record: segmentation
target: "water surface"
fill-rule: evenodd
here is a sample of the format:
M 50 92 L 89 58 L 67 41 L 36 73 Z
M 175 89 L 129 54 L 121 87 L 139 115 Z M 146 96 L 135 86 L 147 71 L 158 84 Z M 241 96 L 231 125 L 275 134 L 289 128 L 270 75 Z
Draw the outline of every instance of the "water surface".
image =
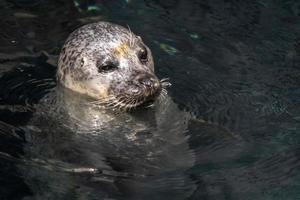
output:
M 64 193 L 71 184 L 66 177 L 73 177 L 76 181 L 95 176 L 94 185 L 89 181 L 81 183 L 87 187 L 81 194 L 86 194 L 87 188 L 99 188 L 99 192 L 91 195 L 89 199 L 139 199 L 141 196 L 146 199 L 233 199 L 292 200 L 300 198 L 300 151 L 299 147 L 300 111 L 300 55 L 300 5 L 299 1 L 269 0 L 252 1 L 216 0 L 211 1 L 149 0 L 140 1 L 102 0 L 89 1 L 5 0 L 0 2 L 0 142 L 0 199 L 43 199 L 36 191 L 48 190 L 41 177 L 53 177 L 47 180 L 47 184 L 53 180 L 52 195 Z M 81 25 L 100 20 L 106 20 L 130 27 L 133 32 L 142 36 L 145 42 L 153 51 L 158 77 L 169 77 L 173 85 L 169 90 L 169 95 L 179 108 L 176 116 L 185 113 L 190 117 L 185 123 L 185 130 L 179 129 L 173 119 L 165 122 L 174 128 L 163 133 L 179 132 L 184 136 L 181 141 L 190 156 L 185 159 L 176 156 L 165 165 L 166 173 L 157 173 L 146 164 L 144 175 L 151 171 L 155 176 L 139 177 L 134 169 L 143 169 L 142 163 L 133 164 L 136 157 L 138 162 L 142 160 L 145 148 L 138 149 L 130 144 L 111 157 L 108 170 L 97 176 L 86 173 L 78 178 L 65 171 L 65 164 L 53 163 L 49 157 L 49 152 L 42 151 L 40 155 L 26 157 L 31 140 L 25 135 L 39 131 L 38 127 L 28 126 L 34 117 L 33 107 L 55 88 L 56 57 L 67 35 Z M 44 136 L 45 145 L 69 145 L 68 140 L 72 133 L 59 134 L 53 130 L 58 135 Z M 146 140 L 149 134 L 142 132 L 138 141 Z M 80 199 L 72 191 L 66 199 Z M 193 160 L 183 168 L 178 167 L 187 160 Z M 59 168 L 50 169 L 48 175 L 45 166 L 55 166 Z M 22 171 L 22 167 L 31 170 L 27 175 Z M 76 157 L 66 163 L 76 163 Z M 180 163 L 172 168 L 168 163 Z M 160 167 L 164 164 L 163 159 L 158 162 Z M 121 154 L 123 159 L 115 160 Z M 176 154 L 174 148 L 170 155 Z M 41 157 L 38 162 L 32 162 Z M 106 150 L 112 147 L 108 145 Z M 130 156 L 126 158 L 128 151 Z

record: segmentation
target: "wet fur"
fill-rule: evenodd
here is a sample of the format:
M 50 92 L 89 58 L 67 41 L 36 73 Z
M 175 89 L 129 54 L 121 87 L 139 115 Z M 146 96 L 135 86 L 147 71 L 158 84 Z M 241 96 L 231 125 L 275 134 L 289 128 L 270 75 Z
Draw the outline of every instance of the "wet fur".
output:
M 130 30 L 118 25 L 106 22 L 100 22 L 86 25 L 74 31 L 65 42 L 60 54 L 58 64 L 57 79 L 60 84 L 74 91 L 85 94 L 95 99 L 98 103 L 105 104 L 109 107 L 121 109 L 130 109 L 143 104 L 149 96 L 153 95 L 157 91 L 153 90 L 148 91 L 142 88 L 139 95 L 133 95 L 128 93 L 136 82 L 136 77 L 142 74 L 156 79 L 163 89 L 169 85 L 166 80 L 159 81 L 154 73 L 154 64 L 150 49 L 144 44 L 140 37 L 133 34 Z M 110 73 L 99 73 L 98 67 L 107 62 L 116 62 L 119 68 L 115 71 Z M 148 53 L 148 61 L 142 64 L 138 57 L 138 53 L 144 46 Z

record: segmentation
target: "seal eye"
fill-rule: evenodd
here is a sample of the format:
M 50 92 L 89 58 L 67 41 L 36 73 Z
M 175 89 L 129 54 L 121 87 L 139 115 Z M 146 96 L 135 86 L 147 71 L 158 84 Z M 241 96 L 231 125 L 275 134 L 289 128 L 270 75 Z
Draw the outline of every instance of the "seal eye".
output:
M 144 46 L 140 51 L 138 55 L 139 59 L 142 63 L 146 63 L 148 60 L 148 53 L 146 48 Z
M 98 68 L 98 72 L 100 73 L 104 73 L 111 72 L 117 69 L 117 66 L 112 63 L 105 63 L 107 64 L 100 65 Z

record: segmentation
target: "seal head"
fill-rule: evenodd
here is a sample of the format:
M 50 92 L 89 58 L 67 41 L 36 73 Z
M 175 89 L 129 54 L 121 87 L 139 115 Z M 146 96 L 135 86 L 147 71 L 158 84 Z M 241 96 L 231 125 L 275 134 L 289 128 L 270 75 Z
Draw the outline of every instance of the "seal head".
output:
M 162 83 L 156 76 L 154 72 L 154 65 L 152 55 L 150 50 L 144 43 L 140 37 L 133 34 L 130 30 L 118 25 L 106 22 L 99 22 L 83 26 L 71 33 L 64 45 L 59 56 L 57 76 L 58 81 L 64 86 L 72 90 L 89 96 L 95 99 L 95 102 L 115 108 L 123 108 L 127 109 L 134 108 L 152 101 L 159 95 L 162 89 Z

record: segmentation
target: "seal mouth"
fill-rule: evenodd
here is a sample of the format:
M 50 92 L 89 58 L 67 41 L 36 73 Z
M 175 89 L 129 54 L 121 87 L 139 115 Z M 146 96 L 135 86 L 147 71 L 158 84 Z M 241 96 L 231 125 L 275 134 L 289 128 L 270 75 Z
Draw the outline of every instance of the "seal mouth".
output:
M 167 93 L 167 88 L 171 86 L 171 83 L 170 83 L 168 78 L 164 78 L 159 81 L 161 87 L 155 92 L 154 93 L 150 92 L 150 94 L 145 96 L 143 95 L 132 96 L 128 95 L 124 96 L 124 95 L 120 96 L 110 95 L 108 97 L 94 101 L 90 102 L 90 104 L 101 106 L 108 109 L 128 111 L 142 107 L 142 108 L 153 107 L 156 99 L 161 97 L 163 99 L 166 97 Z

